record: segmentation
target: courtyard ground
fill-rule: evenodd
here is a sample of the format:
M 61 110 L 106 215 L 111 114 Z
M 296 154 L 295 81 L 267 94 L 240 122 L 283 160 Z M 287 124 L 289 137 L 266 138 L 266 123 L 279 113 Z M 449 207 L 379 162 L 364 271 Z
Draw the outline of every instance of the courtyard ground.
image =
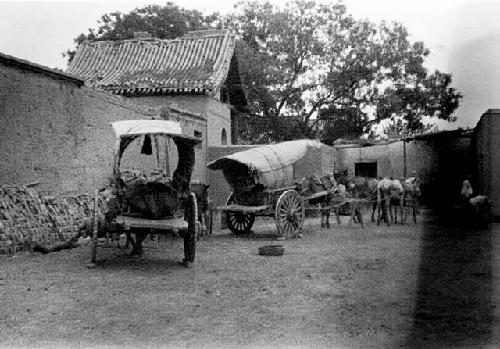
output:
M 181 238 L 162 237 L 159 247 L 149 241 L 142 259 L 131 258 L 123 249 L 99 248 L 99 266 L 93 270 L 85 268 L 91 254 L 89 246 L 42 255 L 37 253 L 0 256 L 0 347 L 22 348 L 74 347 L 168 348 L 499 348 L 500 240 L 500 225 L 492 224 L 489 229 L 475 229 L 440 223 L 428 214 L 419 218 L 419 223 L 387 226 L 367 222 L 365 228 L 343 222 L 328 229 L 320 229 L 318 219 L 309 219 L 305 225 L 303 238 L 284 241 L 285 253 L 282 257 L 259 256 L 257 247 L 274 243 L 274 221 L 261 221 L 252 236 L 235 237 L 226 231 L 217 231 L 199 241 L 195 266 L 187 269 L 177 263 L 184 257 Z

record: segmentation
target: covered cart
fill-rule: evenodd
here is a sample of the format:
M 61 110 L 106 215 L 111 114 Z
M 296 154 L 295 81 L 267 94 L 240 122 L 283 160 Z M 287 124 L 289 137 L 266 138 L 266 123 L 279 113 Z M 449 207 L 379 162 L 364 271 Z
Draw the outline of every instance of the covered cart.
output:
M 226 214 L 226 222 L 229 229 L 236 234 L 244 234 L 250 232 L 256 216 L 267 216 L 274 217 L 276 222 L 278 237 L 283 238 L 297 236 L 301 231 L 305 217 L 305 202 L 311 198 L 302 196 L 297 188 L 295 163 L 307 155 L 309 149 L 322 147 L 321 142 L 310 140 L 298 140 L 269 145 L 261 146 L 222 157 L 208 164 L 210 170 L 222 170 L 224 177 L 231 187 L 232 191 L 227 200 L 226 204 L 217 208 Z M 315 198 L 328 194 L 325 192 L 314 194 Z
M 133 247 L 132 254 L 142 254 L 141 242 L 149 233 L 160 234 L 170 233 L 181 236 L 184 240 L 184 264 L 194 263 L 196 246 L 199 230 L 199 215 L 196 195 L 191 191 L 190 184 L 195 161 L 195 146 L 202 140 L 182 133 L 181 127 L 178 122 L 163 120 L 126 120 L 111 123 L 117 138 L 117 146 L 115 151 L 113 171 L 113 188 L 117 211 L 112 219 L 121 231 L 125 232 Z M 141 176 L 126 176 L 120 170 L 121 161 L 126 149 L 135 139 L 140 138 L 144 140 L 143 149 L 149 145 L 151 155 L 151 137 L 166 137 L 172 140 L 177 149 L 178 157 L 177 167 L 170 178 L 166 172 L 161 175 L 149 178 Z M 95 264 L 97 239 L 94 235 L 93 243 L 92 264 Z M 168 147 L 166 147 L 167 161 L 164 166 L 168 166 Z

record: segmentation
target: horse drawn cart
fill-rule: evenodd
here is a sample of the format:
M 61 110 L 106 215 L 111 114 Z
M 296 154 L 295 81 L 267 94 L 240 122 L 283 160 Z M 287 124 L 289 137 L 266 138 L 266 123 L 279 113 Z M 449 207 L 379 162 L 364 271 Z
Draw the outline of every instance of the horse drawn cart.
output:
M 305 219 L 306 203 L 310 200 L 319 199 L 329 194 L 328 190 L 321 190 L 305 196 L 299 187 L 295 177 L 296 173 L 295 164 L 307 154 L 310 148 L 319 148 L 322 144 L 316 141 L 308 140 L 300 140 L 262 146 L 239 152 L 217 159 L 206 166 L 212 170 L 221 170 L 232 191 L 225 205 L 216 208 L 225 213 L 227 226 L 235 234 L 245 234 L 250 232 L 256 216 L 274 217 L 277 229 L 277 238 L 283 238 L 295 237 L 300 235 Z
M 198 210 L 198 200 L 195 194 L 191 189 L 191 175 L 194 167 L 195 157 L 195 147 L 201 140 L 182 133 L 181 127 L 178 122 L 163 120 L 125 120 L 111 123 L 118 140 L 114 158 L 113 177 L 113 196 L 115 200 L 116 212 L 110 220 L 114 222 L 121 232 L 126 233 L 128 241 L 132 244 L 132 254 L 140 255 L 142 251 L 142 242 L 148 234 L 169 234 L 180 235 L 184 240 L 184 265 L 194 262 L 196 245 L 200 228 L 201 214 Z M 151 155 L 151 140 L 153 136 L 159 153 L 159 138 L 165 137 L 166 159 L 164 166 L 168 167 L 168 138 L 176 145 L 178 156 L 177 167 L 170 178 L 165 170 L 162 175 L 148 178 L 141 176 L 128 177 L 119 170 L 125 150 L 136 139 L 144 139 L 143 150 L 149 143 L 149 154 L 147 149 L 145 154 Z M 97 233 L 93 233 L 91 267 L 96 261 Z M 134 239 L 131 234 L 136 235 Z

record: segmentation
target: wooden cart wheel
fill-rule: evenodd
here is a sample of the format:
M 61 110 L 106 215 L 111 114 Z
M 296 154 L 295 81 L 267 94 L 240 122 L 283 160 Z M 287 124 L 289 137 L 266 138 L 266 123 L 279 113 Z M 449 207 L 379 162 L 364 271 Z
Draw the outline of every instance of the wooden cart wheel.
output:
M 194 193 L 190 193 L 188 197 L 187 213 L 185 218 L 188 224 L 188 231 L 183 235 L 184 243 L 184 258 L 183 262 L 185 266 L 189 266 L 192 262 L 193 264 L 195 259 L 196 246 L 198 231 L 198 210 L 196 197 Z
M 278 232 L 278 236 L 284 238 L 295 237 L 301 232 L 305 217 L 305 206 L 303 198 L 294 190 L 287 190 L 279 198 L 276 205 L 275 216 L 276 223 Z
M 228 211 L 226 214 L 226 222 L 227 226 L 234 234 L 239 235 L 249 233 L 252 227 L 255 220 L 255 214 L 251 213 L 233 212 Z M 235 204 L 237 203 L 234 197 L 234 194 L 231 194 L 227 200 L 227 205 Z

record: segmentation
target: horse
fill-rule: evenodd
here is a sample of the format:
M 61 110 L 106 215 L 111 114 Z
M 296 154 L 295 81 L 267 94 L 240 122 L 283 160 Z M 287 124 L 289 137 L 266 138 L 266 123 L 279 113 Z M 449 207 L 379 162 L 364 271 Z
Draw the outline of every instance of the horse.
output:
M 313 205 L 319 205 L 321 222 L 321 228 L 330 228 L 330 224 L 329 220 L 331 209 L 330 205 L 337 186 L 334 176 L 330 174 L 327 174 L 322 176 L 314 175 L 303 178 L 300 182 L 296 183 L 297 189 L 302 196 L 310 196 L 323 191 L 327 192 L 326 194 L 319 197 L 310 199 L 309 203 Z
M 404 191 L 404 197 L 403 201 L 405 206 L 411 208 L 412 212 L 414 223 L 416 223 L 416 216 L 418 208 L 418 202 L 421 194 L 420 185 L 420 181 L 419 177 L 411 177 L 402 180 Z
M 351 193 L 352 197 L 359 199 L 364 199 L 369 201 L 373 200 L 371 220 L 375 221 L 374 217 L 376 210 L 377 206 L 377 202 L 374 200 L 376 196 L 377 188 L 379 182 L 378 179 L 369 177 L 355 176 L 348 183 L 347 188 Z
M 375 198 L 376 191 L 378 183 L 378 180 L 374 178 L 358 176 L 349 179 L 347 176 L 348 170 L 344 170 L 336 173 L 335 175 L 335 179 L 339 185 L 344 185 L 347 192 L 347 197 L 351 197 L 357 199 L 362 199 L 371 200 Z M 353 219 L 356 220 L 363 225 L 361 213 L 357 205 L 353 210 Z M 372 215 L 372 221 L 374 221 L 374 216 L 377 206 L 375 200 L 373 204 Z
M 390 224 L 387 213 L 387 208 L 390 215 L 391 220 L 397 223 L 397 212 L 396 207 L 400 207 L 401 217 L 401 223 L 403 220 L 403 205 L 404 189 L 402 184 L 400 180 L 396 179 L 388 178 L 384 178 L 379 181 L 377 188 L 377 209 L 378 213 L 377 220 L 377 225 L 380 225 L 381 218 L 385 218 L 388 227 Z M 393 214 L 392 207 L 394 207 L 394 216 Z
M 473 222 L 487 227 L 488 222 L 490 218 L 490 214 L 491 200 L 487 196 L 483 195 L 477 195 L 469 200 L 469 204 L 472 211 Z

